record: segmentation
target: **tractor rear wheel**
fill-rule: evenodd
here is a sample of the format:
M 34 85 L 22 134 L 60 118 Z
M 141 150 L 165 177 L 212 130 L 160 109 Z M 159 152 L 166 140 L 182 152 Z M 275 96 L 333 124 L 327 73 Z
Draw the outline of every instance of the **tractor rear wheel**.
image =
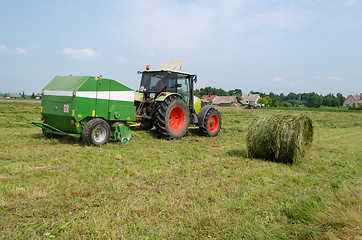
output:
M 167 98 L 155 108 L 155 125 L 157 130 L 163 138 L 168 139 L 180 139 L 187 133 L 190 122 L 190 116 L 188 107 L 184 100 L 178 96 L 172 95 Z
M 204 136 L 213 137 L 217 136 L 220 131 L 222 122 L 221 120 L 221 116 L 219 112 L 219 111 L 214 108 L 211 108 L 207 113 L 204 118 L 202 124 L 202 125 L 200 128 L 200 133 Z
M 99 146 L 108 143 L 108 142 L 110 138 L 110 132 L 111 132 L 109 124 L 104 120 L 100 118 L 95 118 L 87 122 L 87 123 L 83 129 L 82 136 L 82 137 L 84 144 L 88 145 Z

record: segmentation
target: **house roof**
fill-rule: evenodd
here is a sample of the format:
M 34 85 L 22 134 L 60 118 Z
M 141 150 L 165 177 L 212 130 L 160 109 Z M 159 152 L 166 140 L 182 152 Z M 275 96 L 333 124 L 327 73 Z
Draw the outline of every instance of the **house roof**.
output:
M 14 93 L 10 93 L 8 96 L 8 97 L 13 98 L 22 98 L 20 94 Z
M 217 98 L 217 95 L 213 95 L 209 94 L 210 95 L 206 95 L 202 96 L 202 99 L 209 101 L 215 100 L 214 99 L 216 96 Z
M 258 94 L 243 94 L 242 97 L 242 101 L 241 101 L 243 104 L 247 104 L 251 102 L 255 102 L 255 104 L 260 97 L 260 95 Z
M 362 94 L 358 94 L 360 95 L 348 95 L 346 99 L 348 99 L 350 97 L 354 98 L 357 103 L 362 104 Z
M 238 102 L 237 97 L 235 96 L 216 96 L 213 101 L 214 104 L 232 104 L 230 103 Z

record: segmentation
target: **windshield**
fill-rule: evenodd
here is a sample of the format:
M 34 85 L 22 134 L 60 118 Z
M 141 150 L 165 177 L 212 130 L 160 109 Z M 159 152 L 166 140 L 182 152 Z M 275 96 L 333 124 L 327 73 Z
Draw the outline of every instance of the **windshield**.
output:
M 143 72 L 139 91 L 142 92 L 160 92 L 164 90 L 167 86 L 168 72 Z

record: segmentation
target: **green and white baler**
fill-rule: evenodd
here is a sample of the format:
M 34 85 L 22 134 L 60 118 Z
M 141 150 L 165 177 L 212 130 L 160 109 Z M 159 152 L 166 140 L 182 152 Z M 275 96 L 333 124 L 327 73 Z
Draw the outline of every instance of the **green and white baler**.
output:
M 45 86 L 42 93 L 41 112 L 43 122 L 32 122 L 43 129 L 43 133 L 46 138 L 51 138 L 60 135 L 64 135 L 82 138 L 85 145 L 99 145 L 106 144 L 111 139 L 126 142 L 131 138 L 130 122 L 136 120 L 135 114 L 134 97 L 134 90 L 133 90 L 114 80 L 99 77 L 81 76 L 57 76 Z

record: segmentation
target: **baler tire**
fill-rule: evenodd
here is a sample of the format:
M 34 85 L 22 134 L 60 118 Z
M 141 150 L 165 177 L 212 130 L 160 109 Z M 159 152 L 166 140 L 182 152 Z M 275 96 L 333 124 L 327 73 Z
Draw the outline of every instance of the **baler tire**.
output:
M 189 109 L 185 101 L 178 96 L 171 95 L 156 107 L 155 112 L 155 126 L 161 137 L 167 139 L 180 139 L 187 133 L 190 122 L 190 116 Z
M 95 118 L 91 120 L 84 126 L 82 134 L 82 139 L 85 145 L 92 146 L 98 146 L 102 145 L 107 144 L 110 138 L 111 131 L 110 128 L 109 124 L 104 120 L 100 118 Z
M 220 131 L 222 122 L 220 113 L 219 112 L 219 111 L 214 108 L 211 108 L 207 113 L 204 118 L 202 124 L 203 125 L 199 127 L 201 135 L 209 137 L 213 137 L 217 136 Z

